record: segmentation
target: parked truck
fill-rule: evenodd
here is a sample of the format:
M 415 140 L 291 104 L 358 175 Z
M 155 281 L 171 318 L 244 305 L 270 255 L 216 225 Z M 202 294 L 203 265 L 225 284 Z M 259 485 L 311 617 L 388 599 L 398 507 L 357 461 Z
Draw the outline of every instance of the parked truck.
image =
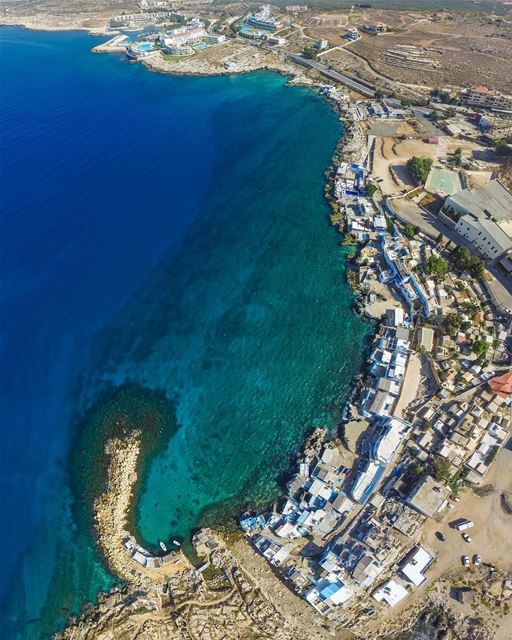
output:
M 460 531 L 464 531 L 473 527 L 474 525 L 473 521 L 465 519 L 458 522 L 454 525 L 456 529 Z

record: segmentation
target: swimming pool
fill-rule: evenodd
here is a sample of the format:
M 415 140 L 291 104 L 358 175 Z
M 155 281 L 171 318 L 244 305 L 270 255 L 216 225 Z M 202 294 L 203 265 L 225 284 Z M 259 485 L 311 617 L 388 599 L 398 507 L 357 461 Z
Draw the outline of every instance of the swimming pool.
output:
M 154 47 L 153 43 L 147 42 L 142 42 L 135 45 L 135 48 L 140 51 L 151 51 Z

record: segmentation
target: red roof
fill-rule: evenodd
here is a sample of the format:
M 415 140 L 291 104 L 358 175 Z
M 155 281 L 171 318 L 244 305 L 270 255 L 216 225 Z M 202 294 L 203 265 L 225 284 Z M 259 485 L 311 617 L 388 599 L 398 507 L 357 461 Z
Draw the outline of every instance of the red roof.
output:
M 431 136 L 427 137 L 427 142 L 431 144 L 435 144 L 439 143 L 439 138 L 434 136 Z
M 495 377 L 489 380 L 488 383 L 492 390 L 493 390 L 500 396 L 506 399 L 508 395 L 512 394 L 512 370 L 502 375 Z
M 480 86 L 472 88 L 472 91 L 475 93 L 489 95 L 493 96 L 498 95 L 496 91 L 491 90 L 484 86 Z

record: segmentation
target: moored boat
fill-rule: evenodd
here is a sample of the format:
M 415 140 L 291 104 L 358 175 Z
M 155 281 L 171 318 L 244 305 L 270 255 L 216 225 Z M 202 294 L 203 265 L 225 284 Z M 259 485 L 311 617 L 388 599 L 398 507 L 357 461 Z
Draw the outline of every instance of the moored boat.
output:
M 167 551 L 167 548 L 163 541 L 159 541 L 159 545 L 163 551 Z

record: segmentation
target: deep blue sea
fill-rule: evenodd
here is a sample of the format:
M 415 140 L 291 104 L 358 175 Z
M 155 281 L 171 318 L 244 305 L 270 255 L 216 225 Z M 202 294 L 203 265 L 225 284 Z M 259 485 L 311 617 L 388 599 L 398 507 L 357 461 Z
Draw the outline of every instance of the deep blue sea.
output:
M 351 313 L 351 295 L 345 283 L 345 252 L 328 221 L 328 209 L 323 197 L 323 175 L 342 130 L 336 115 L 313 91 L 286 87 L 284 78 L 268 73 L 216 78 L 177 78 L 155 74 L 118 56 L 89 53 L 98 40 L 81 33 L 42 33 L 7 27 L 0 31 L 1 232 L 0 237 L 1 418 L 0 502 L 2 638 L 45 638 L 114 580 L 101 565 L 91 537 L 72 520 L 68 457 L 79 415 L 106 386 L 131 382 L 165 392 L 174 402 L 179 429 L 166 450 L 154 459 L 143 485 L 136 523 L 144 544 L 181 536 L 219 512 L 234 515 L 247 504 L 265 505 L 277 495 L 278 481 L 311 425 L 335 426 L 354 375 L 359 371 L 369 327 Z

